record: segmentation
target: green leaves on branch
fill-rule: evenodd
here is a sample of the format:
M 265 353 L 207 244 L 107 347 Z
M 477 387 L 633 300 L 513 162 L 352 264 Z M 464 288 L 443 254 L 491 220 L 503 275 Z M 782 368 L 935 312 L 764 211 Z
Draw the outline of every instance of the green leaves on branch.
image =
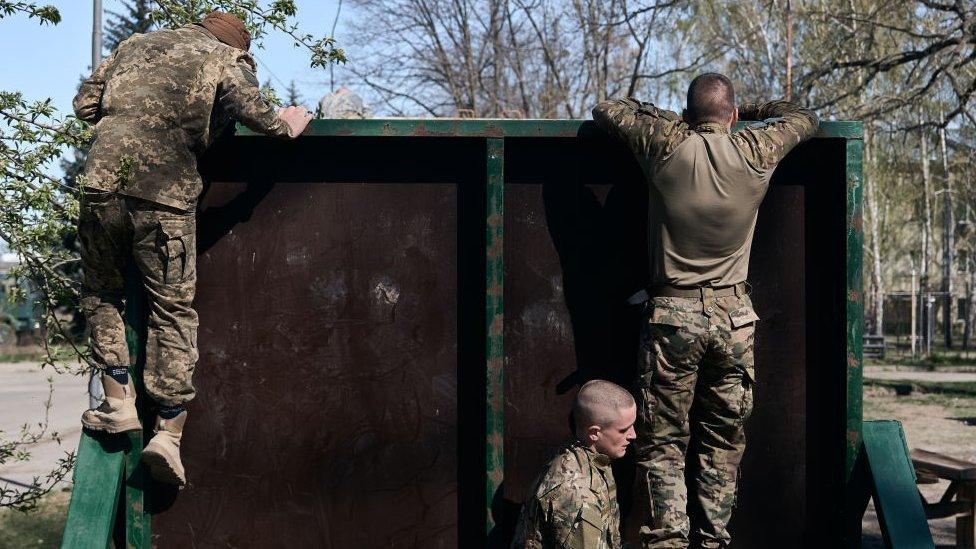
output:
M 76 189 L 66 186 L 55 171 L 57 162 L 66 148 L 82 146 L 90 139 L 91 133 L 87 125 L 73 117 L 58 118 L 50 100 L 28 101 L 18 92 L 0 91 L 0 237 L 23 262 L 13 273 L 15 277 L 29 280 L 40 290 L 47 316 L 49 342 L 72 343 L 66 335 L 67 328 L 53 315 L 57 308 L 77 304 L 78 292 L 76 276 L 78 261 L 76 253 L 64 244 L 73 239 L 78 212 Z M 48 356 L 46 362 L 58 368 L 56 357 Z M 86 352 L 78 348 L 78 357 L 86 357 Z
M 346 63 L 345 51 L 336 47 L 334 38 L 330 37 L 317 38 L 311 34 L 300 32 L 297 24 L 292 21 L 298 13 L 294 0 L 275 0 L 267 5 L 256 0 L 154 0 L 155 7 L 151 13 L 151 17 L 159 26 L 173 28 L 200 21 L 207 14 L 216 10 L 232 13 L 245 22 L 255 44 L 260 47 L 263 38 L 270 32 L 281 32 L 292 38 L 296 47 L 303 47 L 310 51 L 310 67 L 325 67 L 332 63 Z
M 57 8 L 51 5 L 46 5 L 40 6 L 33 2 L 13 2 L 4 0 L 0 0 L 0 19 L 18 13 L 24 13 L 30 18 L 38 18 L 41 24 L 49 23 L 56 25 L 61 21 L 61 17 Z

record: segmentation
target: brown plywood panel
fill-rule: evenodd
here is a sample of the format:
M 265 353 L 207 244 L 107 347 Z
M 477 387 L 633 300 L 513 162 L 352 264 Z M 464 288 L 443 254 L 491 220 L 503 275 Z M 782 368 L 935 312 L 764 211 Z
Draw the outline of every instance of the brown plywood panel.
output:
M 755 404 L 752 416 L 746 424 L 747 446 L 741 467 L 741 482 L 737 505 L 730 528 L 737 548 L 801 547 L 806 517 L 806 450 L 808 434 L 806 428 L 806 390 L 804 236 L 804 188 L 796 185 L 774 185 L 768 192 L 760 211 L 756 229 L 750 271 L 754 305 L 761 319 L 757 326 Z
M 242 221 L 227 229 L 220 209 L 241 196 L 244 184 L 217 184 L 210 190 L 201 219 L 201 241 L 210 246 L 199 258 L 200 361 L 195 375 L 198 397 L 192 404 L 183 448 L 190 486 L 152 520 L 160 547 L 454 547 L 457 543 L 457 268 L 457 186 L 446 183 L 305 183 L 275 185 Z

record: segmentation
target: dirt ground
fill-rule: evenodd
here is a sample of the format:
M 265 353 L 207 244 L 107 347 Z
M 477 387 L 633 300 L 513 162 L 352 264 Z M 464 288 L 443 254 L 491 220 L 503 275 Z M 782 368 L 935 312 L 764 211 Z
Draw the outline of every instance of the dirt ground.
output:
M 919 448 L 942 453 L 954 457 L 976 462 L 976 395 L 963 397 L 938 394 L 916 394 L 897 396 L 892 389 L 867 385 L 864 394 L 864 420 L 895 419 L 902 422 L 909 448 Z M 863 521 L 863 549 L 880 549 L 884 547 L 876 515 L 872 503 Z M 939 545 L 955 546 L 955 519 L 950 518 L 929 522 L 935 543 Z M 948 485 L 947 480 L 936 484 L 920 485 L 921 492 L 928 501 L 938 500 Z

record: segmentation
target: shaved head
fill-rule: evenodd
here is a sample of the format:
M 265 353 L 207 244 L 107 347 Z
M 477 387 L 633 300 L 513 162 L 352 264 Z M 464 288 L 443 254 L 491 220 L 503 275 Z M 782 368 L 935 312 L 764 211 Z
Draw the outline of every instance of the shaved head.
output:
M 573 417 L 576 423 L 577 431 L 593 425 L 605 427 L 618 420 L 623 410 L 627 410 L 636 405 L 633 396 L 624 388 L 611 382 L 603 380 L 593 380 L 584 384 L 580 389 L 575 399 L 573 407 Z
M 721 123 L 728 123 L 734 112 L 735 106 L 734 88 L 730 79 L 722 74 L 714 73 L 705 73 L 694 78 L 688 88 L 686 113 L 687 119 L 691 124 L 708 122 Z

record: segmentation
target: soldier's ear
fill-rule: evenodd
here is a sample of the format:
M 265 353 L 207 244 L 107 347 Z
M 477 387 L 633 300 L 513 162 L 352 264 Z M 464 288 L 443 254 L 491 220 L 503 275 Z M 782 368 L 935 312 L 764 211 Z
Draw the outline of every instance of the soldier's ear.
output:
M 733 112 L 730 123 L 730 129 L 735 126 L 735 125 L 738 121 L 739 117 L 739 114 L 738 107 L 734 107 Z
M 587 428 L 587 438 L 591 443 L 598 441 L 600 437 L 601 427 L 597 425 L 592 425 Z

